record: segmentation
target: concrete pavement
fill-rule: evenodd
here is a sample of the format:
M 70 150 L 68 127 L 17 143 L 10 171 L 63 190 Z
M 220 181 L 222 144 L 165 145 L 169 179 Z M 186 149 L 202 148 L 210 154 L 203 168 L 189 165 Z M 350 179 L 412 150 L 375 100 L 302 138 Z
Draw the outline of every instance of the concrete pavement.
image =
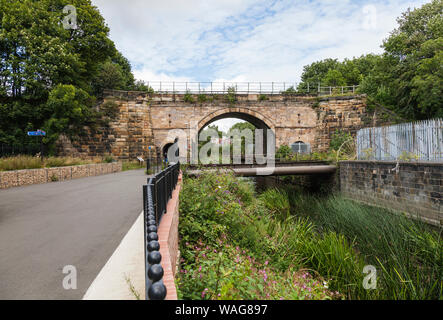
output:
M 0 191 L 0 299 L 81 299 L 97 275 L 111 256 L 139 215 L 142 208 L 142 184 L 146 183 L 146 176 L 143 169 L 123 172 L 62 182 L 58 182 L 14 188 Z M 64 290 L 62 284 L 65 275 L 62 271 L 65 265 L 74 265 L 77 271 L 77 289 Z

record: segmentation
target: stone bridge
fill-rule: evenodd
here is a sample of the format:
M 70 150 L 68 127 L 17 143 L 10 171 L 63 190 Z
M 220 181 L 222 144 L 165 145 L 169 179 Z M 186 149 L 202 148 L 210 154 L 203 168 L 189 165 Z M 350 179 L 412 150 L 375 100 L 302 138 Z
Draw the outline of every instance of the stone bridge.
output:
M 71 141 L 63 136 L 59 141 L 57 153 L 91 157 L 95 156 L 110 155 L 119 159 L 134 159 L 138 156 L 146 156 L 150 145 L 152 152 L 161 152 L 174 141 L 176 131 L 192 129 L 197 132 L 217 120 L 234 117 L 248 121 L 260 129 L 270 129 L 274 132 L 277 148 L 284 144 L 290 145 L 296 142 L 308 143 L 313 152 L 322 152 L 328 150 L 332 134 L 338 129 L 354 133 L 363 126 L 369 118 L 366 109 L 366 97 L 361 95 L 331 97 L 299 96 L 280 94 L 235 94 L 235 101 L 222 94 L 149 94 L 141 92 L 113 91 L 105 91 L 104 101 L 99 108 L 116 108 L 118 112 L 116 117 L 110 121 L 108 126 L 92 132 L 89 128 L 85 128 L 84 135 L 78 139 Z

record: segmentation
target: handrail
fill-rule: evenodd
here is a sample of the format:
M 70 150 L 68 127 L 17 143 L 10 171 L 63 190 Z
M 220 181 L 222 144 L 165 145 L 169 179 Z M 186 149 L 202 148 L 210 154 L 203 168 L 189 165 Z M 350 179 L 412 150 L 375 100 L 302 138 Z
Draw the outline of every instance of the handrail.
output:
M 299 91 L 297 88 L 298 82 L 211 82 L 195 82 L 191 81 L 187 82 L 163 81 L 147 81 L 146 83 L 148 87 L 152 88 L 156 93 L 195 94 L 226 94 L 230 93 L 243 94 L 285 94 L 300 93 L 325 94 L 336 94 L 355 93 L 359 85 L 347 86 L 323 86 L 319 83 L 315 84 L 307 84 L 305 89 Z
M 158 229 L 162 216 L 166 213 L 168 200 L 172 197 L 172 193 L 178 181 L 178 177 L 181 164 L 177 163 L 170 166 L 148 179 L 148 184 L 143 186 L 143 202 L 144 224 L 145 279 L 145 296 L 146 300 L 162 300 L 166 297 L 167 291 L 162 279 L 164 272 L 161 262 L 160 245 L 158 235 Z

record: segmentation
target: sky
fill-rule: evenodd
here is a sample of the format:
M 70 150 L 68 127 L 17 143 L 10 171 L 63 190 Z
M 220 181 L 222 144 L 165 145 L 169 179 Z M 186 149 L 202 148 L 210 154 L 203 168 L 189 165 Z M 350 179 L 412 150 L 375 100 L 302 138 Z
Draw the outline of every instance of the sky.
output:
M 343 59 L 370 53 L 382 53 L 381 43 L 397 25 L 396 18 L 409 8 L 419 7 L 430 0 L 242 0 L 92 0 L 104 17 L 110 29 L 110 38 L 115 42 L 116 46 L 130 61 L 136 78 L 146 81 L 257 81 L 298 82 L 305 65 L 327 58 Z

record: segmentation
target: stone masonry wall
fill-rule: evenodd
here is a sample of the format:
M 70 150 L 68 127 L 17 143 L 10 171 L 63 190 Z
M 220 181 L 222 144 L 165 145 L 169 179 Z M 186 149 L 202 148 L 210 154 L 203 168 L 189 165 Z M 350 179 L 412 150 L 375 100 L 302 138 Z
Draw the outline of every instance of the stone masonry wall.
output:
M 48 168 L 7 171 L 0 171 L 0 189 L 36 184 L 59 181 L 64 181 L 78 178 L 101 175 L 111 173 L 120 172 L 122 169 L 122 164 L 118 162 L 114 163 L 90 164 L 72 166 Z
M 290 145 L 298 141 L 302 141 L 311 145 L 312 151 L 328 151 L 331 135 L 338 129 L 354 133 L 365 125 L 363 119 L 368 118 L 365 96 L 355 96 L 322 98 L 310 96 L 269 95 L 264 99 L 257 94 L 237 95 L 236 103 L 229 103 L 224 95 L 207 95 L 206 101 L 200 103 L 197 95 L 192 95 L 193 102 L 186 101 L 183 94 L 149 94 L 139 92 L 111 91 L 106 93 L 104 103 L 112 101 L 118 105 L 118 116 L 105 128 L 101 128 L 93 133 L 86 127 L 83 136 L 78 139 L 70 141 L 65 138 L 59 140 L 58 154 L 63 155 L 77 154 L 82 157 L 89 157 L 111 155 L 118 159 L 134 159 L 138 156 L 147 157 L 149 145 L 152 152 L 160 152 L 165 145 L 173 142 L 175 137 L 171 130 L 190 132 L 190 128 L 198 131 L 213 121 L 226 117 L 237 117 L 259 126 L 271 128 L 275 132 L 277 148 L 284 144 Z M 189 148 L 190 142 L 188 133 L 187 143 Z
M 399 163 L 398 168 L 396 162 L 352 161 L 344 161 L 340 163 L 340 187 L 341 191 L 346 197 L 395 210 L 401 211 L 432 224 L 442 226 L 443 224 L 443 163 L 415 163 L 405 162 Z

